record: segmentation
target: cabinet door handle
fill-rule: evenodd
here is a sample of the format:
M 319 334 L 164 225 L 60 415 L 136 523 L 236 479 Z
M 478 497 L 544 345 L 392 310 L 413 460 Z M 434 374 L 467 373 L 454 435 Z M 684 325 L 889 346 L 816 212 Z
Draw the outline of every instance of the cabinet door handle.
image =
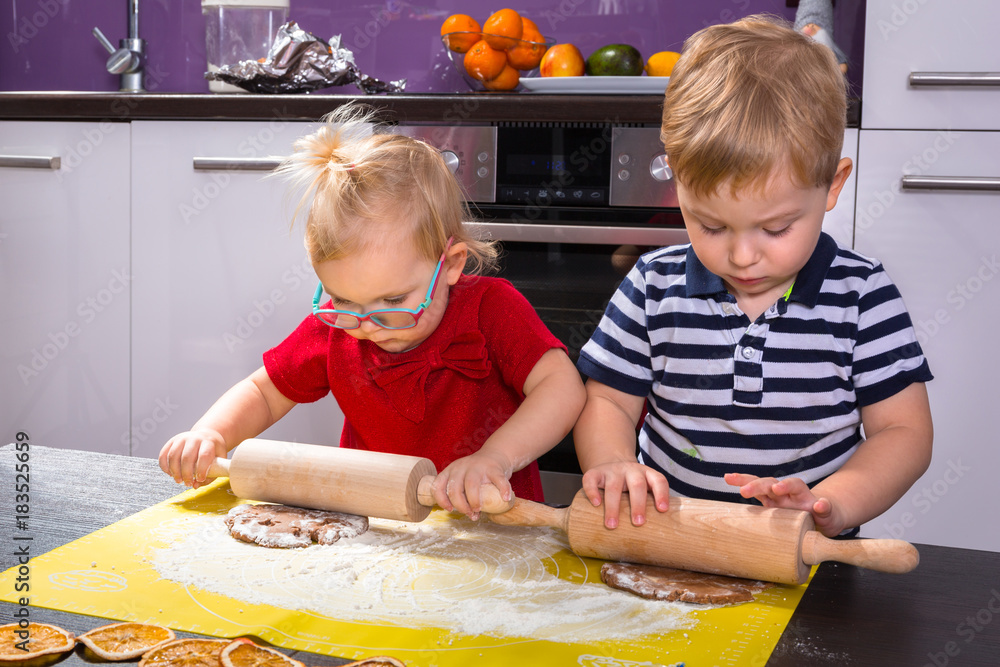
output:
M 684 227 L 615 227 L 506 223 L 483 222 L 478 221 L 466 224 L 482 237 L 503 241 L 516 241 L 554 243 L 597 244 L 628 244 L 658 246 L 664 246 L 686 243 L 690 240 Z
M 904 175 L 901 180 L 901 185 L 903 190 L 917 191 L 922 190 L 942 190 L 972 192 L 1000 192 L 1000 177 L 964 177 Z
M 57 156 L 32 156 L 10 155 L 0 155 L 0 167 L 9 168 L 30 168 L 56 170 L 61 169 L 61 157 Z
M 909 77 L 909 83 L 910 87 L 937 86 L 975 87 L 988 86 L 1000 86 L 1000 72 L 910 72 Z
M 193 166 L 195 170 L 250 171 L 271 171 L 277 168 L 282 162 L 281 158 L 241 158 L 219 157 L 193 157 Z

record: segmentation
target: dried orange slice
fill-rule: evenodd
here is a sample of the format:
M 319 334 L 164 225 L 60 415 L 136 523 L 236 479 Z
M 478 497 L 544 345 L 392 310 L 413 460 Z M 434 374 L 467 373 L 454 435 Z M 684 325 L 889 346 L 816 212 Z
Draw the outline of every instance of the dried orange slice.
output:
M 342 667 L 406 667 L 404 663 L 394 658 L 385 656 L 378 656 L 347 664 Z
M 222 650 L 232 642 L 228 639 L 209 639 L 187 638 L 174 640 L 158 646 L 146 652 L 138 663 L 139 667 L 219 667 L 219 656 Z
M 31 622 L 24 628 L 18 622 L 0 626 L 0 665 L 28 665 L 43 664 L 63 653 L 73 650 L 75 646 L 75 638 L 73 634 L 57 626 L 41 623 Z
M 233 641 L 222 650 L 220 657 L 221 667 L 305 667 L 303 663 L 293 659 L 281 652 L 271 648 L 258 645 L 247 639 L 240 638 Z
M 174 632 L 168 628 L 156 625 L 130 622 L 122 622 L 95 628 L 81 635 L 77 639 L 96 655 L 102 659 L 112 661 L 123 661 L 140 657 L 149 650 L 176 638 Z

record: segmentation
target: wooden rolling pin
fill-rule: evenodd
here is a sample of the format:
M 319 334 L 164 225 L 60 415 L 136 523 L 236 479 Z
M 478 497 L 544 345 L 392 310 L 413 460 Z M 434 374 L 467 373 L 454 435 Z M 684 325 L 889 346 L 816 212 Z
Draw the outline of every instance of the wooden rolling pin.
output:
M 579 556 L 654 565 L 796 585 L 806 582 L 812 565 L 831 560 L 884 572 L 903 573 L 914 569 L 920 560 L 917 550 L 906 541 L 886 539 L 831 540 L 816 531 L 810 514 L 803 511 L 673 497 L 668 512 L 656 511 L 651 495 L 646 498 L 646 523 L 638 527 L 631 525 L 628 502 L 623 503 L 618 527 L 612 530 L 604 527 L 604 506 L 594 507 L 581 489 L 569 507 L 558 509 L 518 498 L 509 512 L 488 516 L 492 522 L 506 525 L 549 526 L 563 530 L 568 536 L 570 549 Z
M 259 439 L 248 439 L 235 448 L 231 459 L 217 458 L 208 471 L 209 477 L 229 477 L 232 492 L 240 498 L 396 520 L 419 522 L 426 518 L 435 502 L 430 486 L 437 472 L 433 463 L 426 458 L 325 446 Z M 503 501 L 495 487 L 483 486 L 483 512 L 499 513 L 508 510 L 515 500 Z

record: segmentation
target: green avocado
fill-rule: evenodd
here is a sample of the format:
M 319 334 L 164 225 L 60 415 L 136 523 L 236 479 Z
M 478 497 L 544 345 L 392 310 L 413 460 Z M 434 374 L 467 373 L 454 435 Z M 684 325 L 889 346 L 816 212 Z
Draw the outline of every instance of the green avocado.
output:
M 644 62 L 640 53 L 635 47 L 625 44 L 612 44 L 601 47 L 594 52 L 586 59 L 585 74 L 595 76 L 637 76 L 643 74 Z

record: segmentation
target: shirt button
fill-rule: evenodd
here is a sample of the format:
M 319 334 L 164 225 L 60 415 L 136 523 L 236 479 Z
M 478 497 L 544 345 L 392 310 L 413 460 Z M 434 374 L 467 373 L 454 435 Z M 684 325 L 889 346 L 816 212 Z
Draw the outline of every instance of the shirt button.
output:
M 749 359 L 753 357 L 755 352 L 754 348 L 748 347 L 744 347 L 742 351 L 742 355 L 745 359 Z
M 733 313 L 733 309 L 731 304 L 727 303 L 723 303 L 722 305 L 722 309 L 724 313 L 728 314 L 732 314 Z

